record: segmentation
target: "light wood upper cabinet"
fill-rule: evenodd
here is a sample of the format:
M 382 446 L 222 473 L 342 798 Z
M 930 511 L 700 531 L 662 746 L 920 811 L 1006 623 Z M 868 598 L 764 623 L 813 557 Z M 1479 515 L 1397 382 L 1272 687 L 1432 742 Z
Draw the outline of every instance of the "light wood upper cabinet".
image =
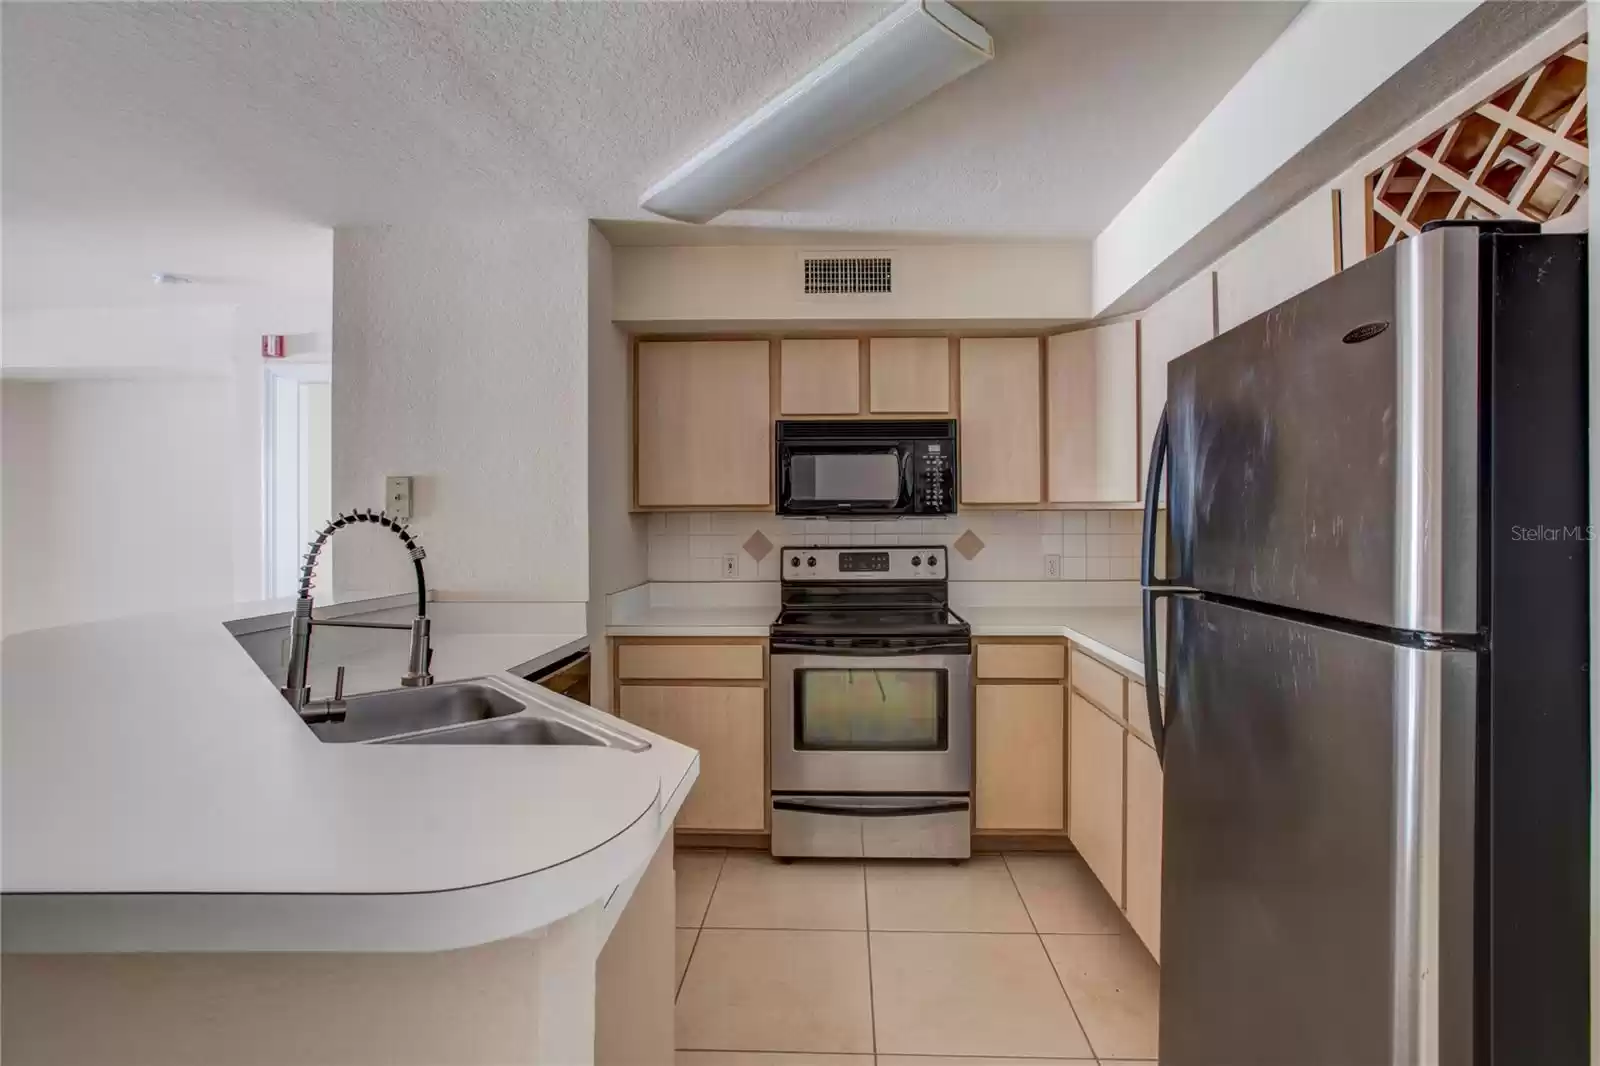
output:
M 773 503 L 771 446 L 770 345 L 768 341 L 728 341 L 640 342 L 635 363 L 635 502 L 638 507 L 769 507 Z
M 949 414 L 951 409 L 950 341 L 943 337 L 926 338 L 875 338 L 868 341 L 870 386 L 869 407 L 872 414 Z
M 700 751 L 700 775 L 683 805 L 676 823 L 678 828 L 709 831 L 762 830 L 765 826 L 768 797 L 765 780 L 766 744 L 765 734 L 766 704 L 764 687 L 732 685 L 621 685 L 619 717 Z
M 1330 194 L 1326 191 L 1308 196 L 1230 252 L 1216 266 L 1218 333 L 1224 332 L 1332 276 L 1334 269 L 1336 236 Z
M 1050 684 L 979 684 L 976 689 L 976 719 L 975 828 L 1013 831 L 1058 830 L 1064 827 L 1065 716 L 1063 687 Z
M 1123 905 L 1123 747 L 1126 735 L 1123 725 L 1074 692 L 1069 707 L 1068 836 L 1118 906 Z
M 853 338 L 841 339 L 784 339 L 780 346 L 780 414 L 785 415 L 855 415 L 860 413 L 861 385 L 860 342 Z
M 1128 920 L 1152 954 L 1159 962 L 1163 774 L 1154 750 L 1141 741 L 1131 737 L 1126 742 L 1126 864 L 1125 909 Z
M 1047 344 L 1048 460 L 1048 501 L 1070 503 L 1129 502 L 1139 499 L 1139 426 L 1138 323 L 1129 321 L 1049 337 Z
M 1187 282 L 1153 305 L 1140 320 L 1140 434 L 1138 484 L 1141 499 L 1147 471 L 1149 451 L 1167 394 L 1166 364 L 1216 335 L 1216 273 L 1207 271 Z
M 960 341 L 959 491 L 961 504 L 1020 504 L 1041 502 L 1043 449 L 1041 344 L 1037 338 L 970 338 Z

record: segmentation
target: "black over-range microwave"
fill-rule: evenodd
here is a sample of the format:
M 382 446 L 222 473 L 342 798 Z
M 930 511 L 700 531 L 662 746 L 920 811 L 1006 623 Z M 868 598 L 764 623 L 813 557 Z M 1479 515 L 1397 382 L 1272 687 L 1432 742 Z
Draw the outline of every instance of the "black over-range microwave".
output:
M 793 516 L 881 516 L 886 517 L 952 514 L 956 512 L 956 422 L 952 420 L 880 420 L 812 421 L 781 420 L 776 423 L 776 455 L 777 514 Z

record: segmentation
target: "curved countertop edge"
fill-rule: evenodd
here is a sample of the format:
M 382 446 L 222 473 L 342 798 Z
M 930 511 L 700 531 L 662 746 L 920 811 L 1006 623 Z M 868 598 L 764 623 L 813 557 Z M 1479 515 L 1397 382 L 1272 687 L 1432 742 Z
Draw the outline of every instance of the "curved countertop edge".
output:
M 639 770 L 653 777 L 649 802 L 621 829 L 566 858 L 491 881 L 394 892 L 198 891 L 151 892 L 18 890 L 0 895 L 0 916 L 6 931 L 4 950 L 9 953 L 247 952 L 423 952 L 455 949 L 530 934 L 592 906 L 619 913 L 662 840 L 672 831 L 673 819 L 699 773 L 698 754 L 630 724 L 626 729 L 652 741 L 655 749 L 643 756 Z M 522 666 L 536 669 L 583 647 L 586 637 L 543 648 Z M 537 699 L 609 719 L 608 715 L 539 688 Z M 244 656 L 235 644 L 226 657 Z
M 621 911 L 638 877 L 672 827 L 676 814 L 699 772 L 698 755 L 670 795 L 620 833 L 590 851 L 558 865 L 510 879 L 457 889 L 415 893 L 326 895 L 260 894 L 8 894 L 0 898 L 6 953 L 245 953 L 268 952 L 386 953 L 451 951 L 520 936 L 537 936 L 545 928 L 594 904 Z

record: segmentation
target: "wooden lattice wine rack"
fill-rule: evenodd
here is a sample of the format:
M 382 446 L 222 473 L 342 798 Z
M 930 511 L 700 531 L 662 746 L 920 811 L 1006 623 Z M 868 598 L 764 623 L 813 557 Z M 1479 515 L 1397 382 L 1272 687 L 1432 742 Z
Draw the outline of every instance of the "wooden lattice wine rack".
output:
M 1544 222 L 1568 213 L 1587 196 L 1588 181 L 1587 108 L 1587 40 L 1586 36 L 1536 66 L 1483 102 L 1367 176 L 1367 249 L 1370 254 L 1420 232 L 1422 226 L 1437 219 L 1525 219 Z

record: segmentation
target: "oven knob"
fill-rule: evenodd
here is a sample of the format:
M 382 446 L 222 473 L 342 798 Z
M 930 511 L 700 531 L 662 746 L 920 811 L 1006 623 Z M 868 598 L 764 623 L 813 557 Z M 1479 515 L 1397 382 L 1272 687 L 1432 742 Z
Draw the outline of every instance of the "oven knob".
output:
M 930 567 L 938 565 L 938 557 L 934 555 L 929 555 L 927 562 Z
M 817 563 L 816 557 L 812 556 L 813 557 L 808 557 L 807 562 L 808 567 L 815 567 Z
M 790 565 L 794 567 L 798 567 L 800 563 L 800 560 L 798 556 L 795 556 L 790 558 Z
M 921 565 L 922 561 L 921 556 L 913 556 L 911 563 L 913 567 L 917 567 Z M 930 566 L 932 561 L 932 557 L 930 557 Z

